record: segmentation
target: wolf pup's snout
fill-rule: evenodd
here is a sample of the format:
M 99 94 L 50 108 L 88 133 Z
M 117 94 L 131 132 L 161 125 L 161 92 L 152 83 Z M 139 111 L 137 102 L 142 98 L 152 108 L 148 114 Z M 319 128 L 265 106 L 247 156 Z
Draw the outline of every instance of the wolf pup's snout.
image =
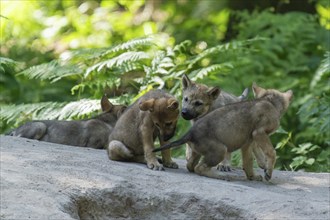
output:
M 169 133 L 164 134 L 162 138 L 163 138 L 163 141 L 167 141 L 172 138 L 175 134 L 175 132 L 176 128 L 175 128 Z
M 182 117 L 186 120 L 190 120 L 194 118 L 194 116 L 190 114 L 187 108 L 183 108 L 181 112 Z

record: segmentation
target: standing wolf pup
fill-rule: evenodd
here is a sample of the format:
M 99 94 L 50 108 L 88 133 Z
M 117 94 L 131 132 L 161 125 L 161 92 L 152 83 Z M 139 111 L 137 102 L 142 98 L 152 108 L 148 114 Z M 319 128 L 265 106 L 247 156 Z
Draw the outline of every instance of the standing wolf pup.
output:
M 270 141 L 269 137 L 279 126 L 281 117 L 287 109 L 292 98 L 293 94 L 291 90 L 283 93 L 273 89 L 264 89 L 258 86 L 254 83 L 252 88 L 255 95 L 256 99 L 251 101 L 246 101 L 230 104 L 211 112 L 197 121 L 189 131 L 180 139 L 154 150 L 157 151 L 167 149 L 187 143 L 192 149 L 194 154 L 188 161 L 187 168 L 195 171 L 197 174 L 213 178 L 226 179 L 215 170 L 211 169 L 224 159 L 226 152 L 232 152 L 240 148 L 242 149 L 243 168 L 248 179 L 253 180 L 262 180 L 262 176 L 256 176 L 253 171 L 253 166 L 252 143 L 258 146 L 262 151 L 264 158 L 263 162 L 264 164 L 265 178 L 267 181 L 271 179 L 272 173 L 276 158 L 276 153 Z M 202 155 L 202 160 L 198 162 Z
M 105 95 L 101 98 L 101 107 L 103 113 L 93 118 L 84 120 L 76 121 L 41 120 L 39 120 L 28 122 L 9 133 L 10 136 L 16 136 L 43 141 L 74 146 L 87 147 L 99 149 L 105 148 L 108 142 L 108 138 L 119 117 L 127 107 L 123 105 L 114 105 L 109 101 Z
M 194 124 L 198 119 L 203 117 L 210 112 L 216 109 L 228 104 L 242 101 L 246 99 L 248 94 L 248 89 L 246 88 L 243 92 L 241 96 L 237 97 L 224 91 L 220 91 L 220 89 L 216 87 L 211 88 L 206 86 L 202 84 L 198 84 L 190 80 L 187 75 L 184 74 L 182 78 L 183 92 L 182 109 L 181 114 L 183 118 L 187 120 L 192 120 Z M 230 171 L 230 160 L 231 154 L 228 152 L 224 160 L 219 164 L 218 169 L 225 171 Z M 186 151 L 186 159 L 188 160 L 194 153 L 187 144 Z
M 146 163 L 149 168 L 155 170 L 163 170 L 163 166 L 158 161 L 154 152 L 152 152 L 154 148 L 154 142 L 157 136 L 162 146 L 164 144 L 174 135 L 179 114 L 179 103 L 173 96 L 161 90 L 151 90 L 140 98 L 128 108 L 118 121 L 113 131 L 110 135 L 108 148 L 107 148 L 109 159 L 120 161 L 128 161 Z M 162 159 L 164 167 L 178 168 L 178 165 L 171 160 L 170 150 L 162 151 Z

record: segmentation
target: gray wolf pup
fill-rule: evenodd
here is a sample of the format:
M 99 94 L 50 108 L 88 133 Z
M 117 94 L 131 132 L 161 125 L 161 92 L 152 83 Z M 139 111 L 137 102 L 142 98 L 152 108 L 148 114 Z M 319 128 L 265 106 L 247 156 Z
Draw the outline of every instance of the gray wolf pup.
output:
M 240 96 L 238 97 L 224 91 L 220 91 L 220 89 L 216 87 L 211 88 L 207 86 L 202 84 L 198 84 L 190 80 L 187 75 L 184 74 L 182 78 L 183 92 L 182 109 L 181 114 L 184 119 L 193 121 L 193 123 L 204 116 L 210 112 L 227 104 L 243 101 L 247 98 L 248 92 L 249 90 L 246 88 Z M 219 163 L 218 169 L 225 171 L 230 171 L 230 161 L 231 155 L 228 151 L 224 159 L 220 165 Z M 188 160 L 194 153 L 187 144 L 186 151 L 186 159 Z
M 26 123 L 12 131 L 7 135 L 21 137 L 60 144 L 101 149 L 105 148 L 108 143 L 108 138 L 119 117 L 127 107 L 123 105 L 114 105 L 108 100 L 106 96 L 103 96 L 101 100 L 101 106 L 103 113 L 102 113 L 95 117 L 90 119 L 75 121 L 42 120 L 31 121 Z
M 262 180 L 262 176 L 256 176 L 253 171 L 253 166 L 252 143 L 256 145 L 261 149 L 262 155 L 256 156 L 261 160 L 263 155 L 263 165 L 265 173 L 265 178 L 268 182 L 271 178 L 276 158 L 276 153 L 270 141 L 269 137 L 279 126 L 281 117 L 287 109 L 292 98 L 293 94 L 291 90 L 283 93 L 273 89 L 264 89 L 258 86 L 254 83 L 252 88 L 256 98 L 255 100 L 239 102 L 227 105 L 221 108 L 216 109 L 197 121 L 187 133 L 180 139 L 154 150 L 154 152 L 175 147 L 187 142 L 195 154 L 187 161 L 187 168 L 201 175 L 214 178 L 227 179 L 222 176 L 215 170 L 211 168 L 223 160 L 226 152 L 232 152 L 240 148 L 242 152 L 243 166 L 246 176 L 250 180 Z M 203 159 L 199 161 L 202 155 Z
M 179 102 L 171 95 L 161 90 L 151 90 L 140 98 L 128 108 L 118 121 L 113 131 L 110 135 L 108 148 L 107 148 L 109 159 L 120 161 L 128 161 L 146 163 L 149 168 L 155 170 L 164 170 L 163 166 L 158 161 L 155 154 L 151 151 L 154 149 L 154 142 L 157 136 L 158 137 L 161 145 L 165 144 L 168 140 L 174 136 L 177 122 L 179 115 Z M 178 165 L 171 160 L 170 150 L 162 151 L 162 162 L 165 167 L 178 168 Z

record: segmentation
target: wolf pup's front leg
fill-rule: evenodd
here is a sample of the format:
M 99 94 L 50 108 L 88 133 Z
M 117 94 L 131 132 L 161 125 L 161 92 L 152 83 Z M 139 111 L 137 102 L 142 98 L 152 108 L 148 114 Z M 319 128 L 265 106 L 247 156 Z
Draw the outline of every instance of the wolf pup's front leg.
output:
M 160 153 L 162 153 L 162 158 L 163 164 L 165 167 L 177 169 L 178 168 L 178 164 L 172 160 L 171 154 L 171 150 L 169 149 L 165 150 L 164 150 Z M 162 146 L 168 143 L 168 142 L 160 140 L 160 145 Z
M 155 170 L 164 170 L 163 166 L 159 163 L 154 152 L 152 152 L 154 148 L 153 131 L 153 125 L 152 121 L 148 118 L 145 118 L 144 122 L 143 120 L 143 125 L 140 127 L 141 131 L 143 147 L 145 159 L 147 163 L 148 168 Z

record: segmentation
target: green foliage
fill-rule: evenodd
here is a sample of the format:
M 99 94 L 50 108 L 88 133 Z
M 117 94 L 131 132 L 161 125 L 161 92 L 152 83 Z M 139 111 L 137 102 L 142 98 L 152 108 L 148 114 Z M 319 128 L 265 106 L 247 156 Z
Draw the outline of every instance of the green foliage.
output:
M 305 144 L 301 144 L 297 147 L 293 147 L 292 151 L 295 155 L 290 165 L 291 170 L 304 169 L 308 171 L 315 171 L 322 170 L 330 173 L 330 169 L 328 165 L 330 161 L 330 152 L 329 148 L 325 149 L 322 150 L 320 146 L 312 144 L 313 143 L 303 143 Z
M 52 83 L 69 78 L 75 77 L 81 81 L 73 86 L 71 90 L 73 94 L 89 93 L 91 96 L 100 97 L 107 89 L 110 94 L 119 89 L 130 92 L 122 95 L 120 101 L 125 102 L 127 104 L 131 103 L 137 98 L 152 88 L 162 88 L 169 89 L 173 93 L 180 97 L 180 81 L 182 74 L 191 72 L 191 76 L 195 79 L 214 74 L 221 70 L 227 69 L 228 72 L 235 67 L 235 60 L 222 63 L 217 63 L 216 57 L 221 53 L 224 58 L 226 52 L 240 54 L 244 47 L 251 44 L 252 40 L 234 42 L 210 48 L 199 54 L 190 54 L 190 47 L 194 46 L 188 41 L 185 41 L 180 44 L 172 46 L 166 44 L 163 46 L 158 43 L 159 35 L 154 37 L 140 38 L 129 41 L 109 48 L 97 49 L 68 51 L 65 60 L 54 60 L 50 62 L 30 67 L 18 74 L 20 76 L 24 76 L 30 79 L 36 79 Z M 74 101 L 68 104 L 58 102 L 12 105 L 5 105 L 2 109 L 1 119 L 8 124 L 14 121 L 16 126 L 28 120 L 43 119 L 59 119 L 72 118 L 90 113 L 96 109 L 90 107 L 86 102 L 79 101 L 76 106 Z M 203 59 L 208 59 L 212 65 L 208 66 L 200 65 Z M 68 106 L 74 106 L 70 109 Z
M 278 145 L 277 152 L 278 156 L 277 167 L 281 169 L 292 169 L 297 170 L 302 169 L 314 171 L 324 170 L 328 164 L 329 160 L 317 160 L 317 158 L 323 158 L 329 145 L 330 138 L 329 129 L 330 122 L 329 103 L 329 53 L 330 43 L 327 39 L 329 38 L 329 31 L 321 28 L 317 21 L 317 17 L 308 14 L 295 12 L 279 15 L 268 10 L 260 12 L 254 11 L 253 13 L 243 12 L 238 12 L 234 15 L 240 20 L 237 39 L 245 39 L 253 36 L 257 33 L 268 40 L 256 42 L 253 47 L 259 51 L 251 54 L 245 58 L 247 65 L 235 67 L 235 71 L 242 81 L 252 83 L 252 80 L 258 81 L 262 86 L 270 88 L 276 88 L 283 91 L 292 89 L 294 93 L 294 99 L 287 112 L 282 119 L 282 129 L 289 132 L 278 132 L 272 136 L 272 142 Z M 299 149 L 309 144 L 320 148 L 312 148 L 302 153 L 292 149 Z M 306 158 L 307 163 L 303 162 Z M 250 74 L 254 74 L 252 78 Z
M 59 80 L 64 77 L 81 74 L 81 71 L 79 67 L 75 65 L 61 65 L 58 61 L 54 60 L 49 63 L 42 64 L 34 66 L 31 67 L 19 73 L 18 75 L 23 75 L 30 79 L 50 80 L 51 83 L 55 82 Z
M 295 169 L 303 168 L 307 170 L 314 171 L 319 169 L 323 170 L 330 171 L 329 164 L 330 153 L 329 149 L 330 145 L 330 109 L 329 105 L 330 101 L 330 53 L 327 51 L 324 58 L 314 75 L 310 85 L 311 93 L 305 96 L 297 114 L 301 122 L 302 131 L 295 136 L 298 143 L 302 143 L 304 144 L 299 144 L 299 147 L 295 147 L 291 150 L 297 155 L 290 165 Z M 304 143 L 308 140 L 313 142 Z M 324 146 L 326 147 L 319 147 Z

